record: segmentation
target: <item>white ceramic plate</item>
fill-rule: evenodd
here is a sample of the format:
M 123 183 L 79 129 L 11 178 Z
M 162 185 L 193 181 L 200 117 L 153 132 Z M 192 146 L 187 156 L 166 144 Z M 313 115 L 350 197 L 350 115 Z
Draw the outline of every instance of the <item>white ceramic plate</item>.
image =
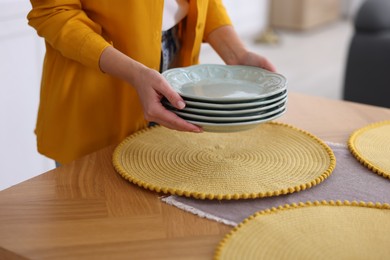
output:
M 187 113 L 180 111 L 171 111 L 173 112 L 179 116 L 186 120 L 193 120 L 205 122 L 216 123 L 229 123 L 256 120 L 262 119 L 275 114 L 284 110 L 285 106 L 283 104 L 282 106 L 271 109 L 266 111 L 255 113 L 249 115 L 247 114 L 243 116 L 228 116 L 230 117 L 222 116 L 207 116 L 188 113 Z
M 204 131 L 209 132 L 217 132 L 221 133 L 234 132 L 244 131 L 247 130 L 252 129 L 258 126 L 259 124 L 274 120 L 274 119 L 278 118 L 283 115 L 286 111 L 287 110 L 283 110 L 283 111 L 268 117 L 262 119 L 251 121 L 235 123 L 223 123 L 225 124 L 218 123 L 214 123 L 204 122 L 193 120 L 186 120 L 189 122 L 196 125 L 201 126 Z
M 162 74 L 170 84 L 181 96 L 196 100 L 217 102 L 240 102 L 254 100 L 271 96 L 285 90 L 287 81 L 285 77 L 279 74 L 270 72 L 266 70 L 257 67 L 234 65 L 202 64 L 181 68 L 175 68 L 166 71 Z
M 218 109 L 225 110 L 230 110 L 248 108 L 252 108 L 265 105 L 270 104 L 277 101 L 287 97 L 287 91 L 285 91 L 281 93 L 265 99 L 261 99 L 254 101 L 238 103 L 233 103 L 229 104 L 227 103 L 223 104 L 217 103 L 204 102 L 196 101 L 185 100 L 186 105 L 189 107 L 196 108 L 200 108 L 216 110 Z
M 284 99 L 277 101 L 273 103 L 262 106 L 260 106 L 252 108 L 245 109 L 225 110 L 205 109 L 188 107 L 188 106 L 181 110 L 178 110 L 187 113 L 210 116 L 242 116 L 259 112 L 271 109 L 280 105 L 284 105 L 287 101 L 287 97 L 284 98 Z M 177 111 L 169 102 L 165 101 L 163 101 L 163 103 L 169 110 L 173 110 Z

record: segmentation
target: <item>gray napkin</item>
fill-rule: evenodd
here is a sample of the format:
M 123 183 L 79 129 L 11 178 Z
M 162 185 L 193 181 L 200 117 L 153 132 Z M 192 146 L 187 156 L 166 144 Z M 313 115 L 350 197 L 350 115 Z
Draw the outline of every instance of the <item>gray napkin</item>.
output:
M 336 157 L 336 167 L 330 177 L 321 183 L 309 189 L 295 193 L 273 197 L 244 200 L 226 200 L 222 201 L 212 200 L 199 200 L 190 198 L 175 196 L 161 197 L 162 201 L 202 217 L 210 219 L 229 225 L 235 226 L 243 220 L 258 211 L 277 206 L 294 203 L 319 200 L 341 200 L 388 203 L 390 203 L 390 180 L 380 176 L 371 171 L 359 163 L 351 154 L 346 146 L 341 144 L 328 143 Z

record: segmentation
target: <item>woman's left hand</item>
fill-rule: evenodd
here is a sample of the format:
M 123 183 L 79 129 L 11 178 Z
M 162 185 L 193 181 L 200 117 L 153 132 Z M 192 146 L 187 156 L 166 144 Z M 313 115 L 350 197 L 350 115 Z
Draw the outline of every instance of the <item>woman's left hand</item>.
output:
M 274 65 L 266 58 L 253 52 L 249 51 L 239 57 L 238 64 L 241 65 L 254 66 L 262 68 L 272 72 L 276 72 L 276 69 Z
M 268 70 L 272 72 L 276 72 L 276 69 L 268 59 L 258 54 L 251 51 L 248 51 L 244 44 L 239 37 L 232 26 L 226 25 L 228 26 L 222 26 L 216 29 L 209 34 L 207 38 L 207 41 L 219 55 L 223 59 L 226 64 L 231 65 L 241 65 L 254 66 L 262 68 Z

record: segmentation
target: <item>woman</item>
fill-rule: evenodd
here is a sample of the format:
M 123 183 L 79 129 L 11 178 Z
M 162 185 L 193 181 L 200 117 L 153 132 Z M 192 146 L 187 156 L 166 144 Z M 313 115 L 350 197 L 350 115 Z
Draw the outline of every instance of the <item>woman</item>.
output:
M 36 131 L 39 152 L 61 163 L 67 163 L 89 153 L 109 145 L 116 144 L 132 133 L 147 127 L 148 122 L 154 122 L 169 128 L 182 131 L 201 132 L 201 128 L 185 121 L 163 107 L 160 101 L 164 96 L 180 110 L 185 106 L 183 99 L 172 89 L 159 72 L 162 61 L 162 32 L 165 25 L 173 20 L 173 26 L 163 32 L 170 32 L 175 41 L 168 41 L 168 45 L 179 42 L 178 51 L 167 56 L 175 60 L 171 67 L 197 65 L 202 42 L 208 42 L 222 58 L 226 64 L 233 65 L 237 64 L 257 66 L 273 71 L 274 67 L 263 57 L 247 50 L 236 34 L 221 0 L 158 1 L 154 0 L 64 0 L 60 1 L 46 0 L 31 0 L 32 9 L 28 15 L 29 24 L 36 29 L 38 34 L 45 39 L 46 48 L 41 87 L 40 103 Z M 164 47 L 163 51 L 169 51 L 171 47 Z

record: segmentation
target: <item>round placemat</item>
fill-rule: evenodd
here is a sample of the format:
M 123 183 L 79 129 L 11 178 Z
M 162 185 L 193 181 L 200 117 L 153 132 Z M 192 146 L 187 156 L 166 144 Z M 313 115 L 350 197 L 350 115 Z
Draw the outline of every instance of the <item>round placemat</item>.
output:
M 381 121 L 367 126 L 357 130 L 350 136 L 348 143 L 348 147 L 352 154 L 356 157 L 358 161 L 371 170 L 376 173 L 382 176 L 390 179 L 390 121 Z
M 335 167 L 335 157 L 332 151 L 324 142 L 307 132 L 285 124 L 270 122 L 248 131 L 221 134 L 206 132 L 200 134 L 175 131 L 158 126 L 142 130 L 126 138 L 114 151 L 113 160 L 114 167 L 123 178 L 144 188 L 159 192 L 203 199 L 244 199 L 273 196 L 290 193 L 306 189 L 318 184 L 327 178 Z
M 218 245 L 214 258 L 219 259 L 338 259 L 390 259 L 390 204 L 338 201 L 316 201 L 282 206 L 258 212 L 246 219 L 233 229 Z

